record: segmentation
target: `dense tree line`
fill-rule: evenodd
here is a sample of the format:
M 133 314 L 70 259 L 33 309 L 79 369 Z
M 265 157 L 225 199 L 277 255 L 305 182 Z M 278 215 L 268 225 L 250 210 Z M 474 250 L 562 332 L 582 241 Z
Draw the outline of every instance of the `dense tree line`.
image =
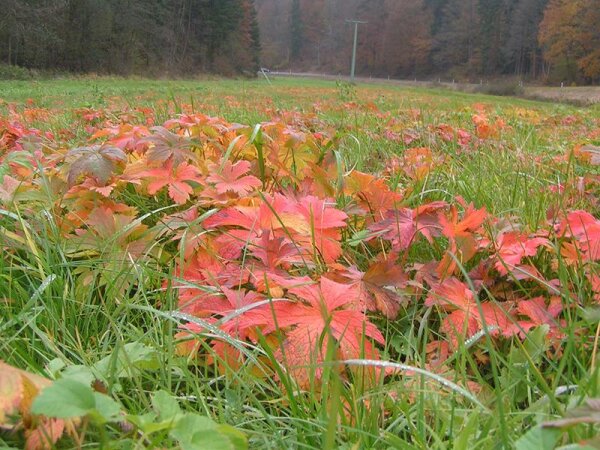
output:
M 253 0 L 1 0 L 2 10 L 0 17 L 0 62 L 31 68 L 121 74 L 180 74 L 203 71 L 230 74 L 255 71 L 259 63 L 260 45 L 258 25 Z
M 225 74 L 254 73 L 260 64 L 273 68 L 347 73 L 352 45 L 352 28 L 345 19 L 359 19 L 369 22 L 360 26 L 357 73 L 364 75 L 400 77 L 437 77 L 467 79 L 505 75 L 584 82 L 600 82 L 600 0 L 0 0 L 0 63 L 43 69 L 122 74 L 173 75 L 206 72 Z
M 401 77 L 438 76 L 476 79 L 482 76 L 509 75 L 532 78 L 545 78 L 587 82 L 600 81 L 600 0 L 256 0 L 263 42 L 263 64 L 278 68 L 346 73 L 352 45 L 352 29 L 344 19 L 356 18 L 369 22 L 360 29 L 357 72 L 364 75 Z

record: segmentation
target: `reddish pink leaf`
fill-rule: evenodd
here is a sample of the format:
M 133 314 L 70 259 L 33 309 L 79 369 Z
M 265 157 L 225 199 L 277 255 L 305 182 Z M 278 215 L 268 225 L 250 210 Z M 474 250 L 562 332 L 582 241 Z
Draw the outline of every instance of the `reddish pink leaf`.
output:
M 256 177 L 249 175 L 244 175 L 250 171 L 250 162 L 241 160 L 233 164 L 229 161 L 226 161 L 221 170 L 218 164 L 210 164 L 209 167 L 211 174 L 207 179 L 207 181 L 214 184 L 218 194 L 224 194 L 228 192 L 233 192 L 241 196 L 243 196 L 251 192 L 256 188 L 261 186 L 261 182 Z
M 172 161 L 170 161 L 162 168 L 152 169 L 139 173 L 140 177 L 148 177 L 150 181 L 147 188 L 149 194 L 154 195 L 167 185 L 169 197 L 179 204 L 184 204 L 189 200 L 190 196 L 193 192 L 193 189 L 189 182 L 196 182 L 202 184 L 203 180 L 198 169 L 195 167 L 186 163 L 181 163 L 174 170 Z
M 434 236 L 438 235 L 441 228 L 437 211 L 447 206 L 446 202 L 434 202 L 423 205 L 413 210 L 406 208 L 388 212 L 385 219 L 369 227 L 370 231 L 377 234 L 383 239 L 391 241 L 395 250 L 406 250 L 415 240 L 418 233 L 422 234 L 425 238 L 431 241 Z
M 474 294 L 466 284 L 453 277 L 447 279 L 440 284 L 434 287 L 430 292 L 425 302 L 425 306 L 430 306 L 437 305 L 446 310 L 451 310 L 460 309 L 466 311 L 468 311 L 476 306 Z
M 311 373 L 315 374 L 314 379 L 318 381 L 322 372 L 322 368 L 313 366 L 324 360 L 330 338 L 334 339 L 338 349 L 335 357 L 344 359 L 361 357 L 376 358 L 378 353 L 366 337 L 383 345 L 384 337 L 374 325 L 370 323 L 362 312 L 344 308 L 357 302 L 358 291 L 353 287 L 322 278 L 318 285 L 295 288 L 290 291 L 305 303 L 290 305 L 285 314 L 277 317 L 279 327 L 295 327 L 287 335 L 282 348 L 277 354 L 286 364 L 300 385 L 305 388 L 310 384 Z M 267 327 L 266 331 L 275 329 Z
M 516 266 L 520 264 L 525 257 L 531 257 L 536 255 L 539 247 L 549 245 L 548 239 L 539 237 L 530 237 L 519 232 L 507 232 L 502 234 L 498 237 L 496 245 L 497 251 L 496 253 L 497 259 L 495 266 L 499 273 L 505 275 Z
M 350 268 L 338 274 L 341 279 L 349 282 L 357 287 L 359 291 L 357 309 L 364 311 L 380 311 L 387 317 L 391 319 L 395 318 L 399 313 L 401 305 L 406 302 L 406 297 L 396 292 L 393 288 L 407 287 L 408 277 L 400 265 L 395 264 L 394 259 L 390 258 L 376 263 L 375 263 L 364 273 L 354 268 Z

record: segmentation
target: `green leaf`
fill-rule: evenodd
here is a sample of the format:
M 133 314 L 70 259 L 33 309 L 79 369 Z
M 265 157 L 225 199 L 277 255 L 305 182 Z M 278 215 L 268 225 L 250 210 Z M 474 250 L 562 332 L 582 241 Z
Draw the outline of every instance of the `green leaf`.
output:
M 91 387 L 72 379 L 60 379 L 42 391 L 35 399 L 32 406 L 32 413 L 39 414 L 49 417 L 65 419 L 86 416 L 90 416 L 96 421 L 101 422 L 105 422 L 117 419 L 120 412 L 120 407 L 114 400 L 107 396 L 93 391 Z
M 171 431 L 170 435 L 180 443 L 183 450 L 194 450 L 204 448 L 208 442 L 220 444 L 212 439 L 213 435 L 218 434 L 216 430 L 216 425 L 210 418 L 188 414 L 179 420 L 175 428 Z M 220 446 L 216 448 L 222 448 Z
M 470 415 L 468 419 L 458 434 L 454 442 L 453 450 L 468 450 L 470 445 L 472 445 L 473 439 L 472 439 L 476 434 L 479 428 L 480 418 L 479 414 L 475 413 Z
M 554 429 L 539 427 L 539 426 L 530 430 L 515 443 L 516 450 L 554 450 L 555 447 L 562 433 L 559 431 Z
M 97 362 L 94 366 L 94 370 L 104 377 L 109 378 L 113 377 L 122 378 L 132 377 L 141 370 L 157 370 L 160 366 L 158 356 L 158 352 L 153 348 L 139 342 L 127 343 L 122 347 L 114 351 L 112 355 L 108 356 Z
M 244 450 L 248 448 L 248 444 L 247 439 L 244 433 L 234 427 L 226 424 L 222 424 L 217 426 L 218 431 L 219 431 L 230 440 L 235 450 Z
M 121 410 L 119 405 L 113 399 L 106 395 L 96 392 L 94 392 L 95 405 L 94 409 L 104 421 L 110 421 L 115 420 L 119 418 L 119 414 Z
M 51 376 L 52 377 L 56 377 L 66 366 L 66 364 L 62 359 L 58 358 L 54 358 L 46 364 L 46 370 Z
M 203 450 L 207 449 L 216 450 L 243 450 L 247 449 L 247 442 L 245 437 L 242 433 L 227 425 L 219 425 L 207 417 L 188 414 L 181 418 L 170 434 L 174 439 L 178 440 L 180 445 L 183 450 Z
M 179 420 L 184 418 L 178 403 L 167 391 L 157 391 L 152 398 L 152 404 L 155 411 L 142 415 L 128 415 L 126 419 L 136 426 L 146 434 L 150 434 L 171 429 L 177 426 Z
M 150 434 L 167 430 L 172 429 L 175 423 L 172 421 L 157 421 L 157 416 L 154 412 L 150 412 L 142 415 L 129 415 L 126 417 L 129 422 L 137 427 L 141 430 L 146 434 Z
M 96 378 L 90 368 L 82 365 L 74 365 L 68 366 L 62 370 L 61 374 L 61 378 L 65 379 L 69 379 L 77 381 L 85 385 L 91 385 Z
M 68 419 L 66 418 L 80 417 L 86 415 L 95 408 L 95 403 L 94 393 L 91 387 L 85 385 L 75 380 L 67 379 L 59 379 L 50 386 L 42 391 L 35 399 L 32 406 L 32 412 L 50 417 Z
M 148 413 L 139 415 L 126 415 L 126 420 L 132 424 L 139 428 L 146 433 L 149 433 L 146 428 L 152 426 L 155 422 L 157 418 L 156 414 L 153 411 Z
M 596 307 L 592 307 L 588 308 L 583 309 L 583 316 L 585 320 L 591 323 L 596 323 L 600 322 L 600 308 Z
M 156 392 L 152 398 L 152 403 L 155 410 L 158 414 L 162 420 L 174 420 L 177 416 L 181 414 L 181 410 L 177 401 L 170 394 L 165 391 L 161 390 L 161 391 Z
M 365 240 L 371 236 L 371 232 L 368 230 L 362 230 L 353 234 L 352 238 L 347 241 L 348 245 L 354 247 L 359 245 Z
M 544 325 L 535 328 L 535 329 L 527 334 L 527 337 L 523 343 L 524 350 L 528 353 L 530 357 L 535 363 L 539 363 L 546 351 L 548 346 L 548 341 L 549 325 Z

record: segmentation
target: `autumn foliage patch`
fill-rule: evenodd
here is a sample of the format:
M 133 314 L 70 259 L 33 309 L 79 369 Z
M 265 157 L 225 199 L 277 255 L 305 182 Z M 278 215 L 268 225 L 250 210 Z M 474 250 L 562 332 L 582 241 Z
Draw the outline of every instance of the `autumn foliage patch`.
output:
M 432 312 L 422 317 L 433 330 L 426 348 L 431 357 L 427 369 L 444 374 L 447 357 L 483 334 L 496 343 L 509 339 L 524 340 L 532 329 L 545 326 L 550 349 L 559 356 L 564 339 L 563 330 L 566 310 L 600 301 L 600 221 L 592 213 L 576 209 L 550 211 L 535 230 L 513 217 L 491 215 L 486 207 L 469 202 L 459 196 L 433 200 L 413 195 L 414 186 L 447 164 L 449 156 L 429 147 L 411 147 L 399 153 L 379 175 L 343 168 L 337 146 L 339 137 L 325 128 L 316 132 L 307 122 L 309 117 L 279 117 L 253 128 L 197 113 L 181 114 L 156 127 L 149 116 L 145 124 L 114 123 L 102 114 L 88 117 L 88 143 L 72 147 L 52 134 L 33 129 L 18 113 L 0 120 L 0 200 L 8 218 L 20 217 L 26 220 L 5 220 L 0 232 L 6 258 L 34 251 L 31 233 L 46 233 L 71 261 L 80 262 L 75 287 L 118 285 L 116 303 L 147 281 L 141 267 L 160 274 L 159 292 L 177 298 L 179 353 L 194 361 L 214 363 L 223 374 L 253 362 L 252 356 L 272 355 L 280 367 L 272 373 L 278 378 L 287 373 L 300 389 L 318 388 L 325 365 L 335 361 L 341 377 L 351 382 L 356 370 L 345 367 L 344 360 L 402 359 L 386 346 L 386 322 L 400 318 L 415 304 Z M 473 130 L 457 129 L 445 124 L 429 130 L 431 138 L 455 144 L 458 152 L 475 151 L 478 142 L 499 139 L 508 125 L 479 112 L 472 117 Z M 591 167 L 597 164 L 597 148 L 583 147 L 567 156 Z M 564 269 L 580 275 L 585 292 L 575 288 L 558 273 Z M 371 384 L 395 373 L 372 370 Z M 585 186 L 571 191 L 575 195 L 585 195 Z M 396 122 L 389 120 L 390 134 Z

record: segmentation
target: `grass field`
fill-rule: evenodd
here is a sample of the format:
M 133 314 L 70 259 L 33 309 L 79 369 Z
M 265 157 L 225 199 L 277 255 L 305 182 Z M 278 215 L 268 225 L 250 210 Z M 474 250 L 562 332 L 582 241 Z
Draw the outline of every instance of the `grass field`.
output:
M 488 94 L 510 96 L 533 100 L 563 103 L 580 106 L 591 106 L 600 104 L 600 86 L 574 86 L 560 87 L 556 86 L 526 85 L 519 89 L 517 80 L 500 80 L 483 83 L 457 83 L 438 79 L 437 81 L 399 80 L 380 78 L 365 77 L 356 79 L 363 84 L 393 86 L 404 88 L 422 88 L 430 89 L 435 88 L 474 94 Z M 298 73 L 272 72 L 270 77 L 276 79 L 280 77 L 302 78 L 307 79 L 336 81 L 338 77 L 331 75 L 308 73 Z
M 600 406 L 587 400 L 599 397 L 600 273 L 600 109 L 436 90 L 287 79 L 239 81 L 160 81 L 82 78 L 33 82 L 0 82 L 0 360 L 0 437 L 0 448 L 295 448 L 518 449 L 600 448 L 596 435 Z
M 530 98 L 553 101 L 559 101 L 571 102 L 582 105 L 592 105 L 600 103 L 600 87 L 596 86 L 591 86 L 587 87 L 568 87 L 564 88 L 554 87 L 531 87 L 526 90 L 526 95 Z

